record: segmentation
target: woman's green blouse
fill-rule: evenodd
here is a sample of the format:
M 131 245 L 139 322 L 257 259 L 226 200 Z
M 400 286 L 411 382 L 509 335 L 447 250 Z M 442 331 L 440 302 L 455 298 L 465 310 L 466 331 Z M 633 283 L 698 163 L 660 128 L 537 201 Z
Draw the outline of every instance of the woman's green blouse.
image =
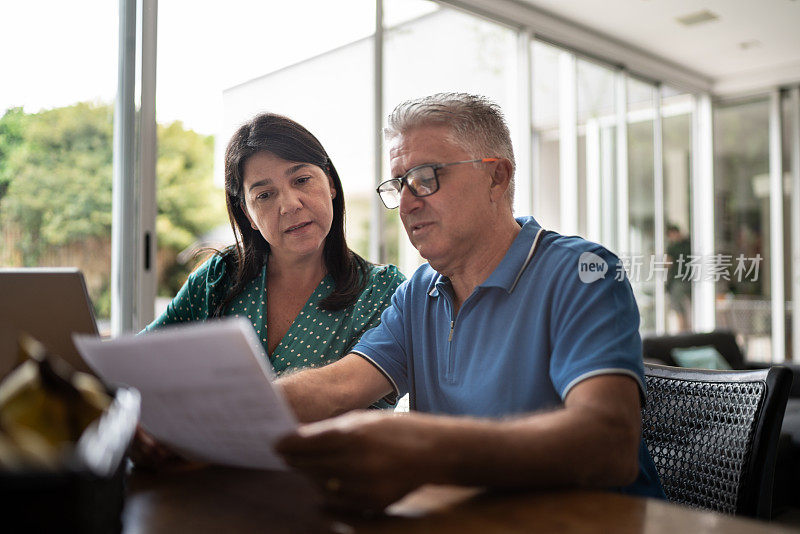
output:
M 366 286 L 353 305 L 337 311 L 323 310 L 318 304 L 334 290 L 334 282 L 330 274 L 326 275 L 297 316 L 269 359 L 277 375 L 291 369 L 323 366 L 339 359 L 349 351 L 366 331 L 379 324 L 381 313 L 389 306 L 392 295 L 405 278 L 394 265 L 375 266 L 371 264 Z M 148 331 L 176 323 L 206 320 L 223 297 L 230 280 L 226 273 L 226 263 L 218 256 L 214 256 L 193 272 L 162 315 L 146 327 Z M 269 354 L 267 344 L 267 270 L 265 265 L 261 271 L 225 309 L 222 315 L 248 318 L 263 345 L 265 355 Z

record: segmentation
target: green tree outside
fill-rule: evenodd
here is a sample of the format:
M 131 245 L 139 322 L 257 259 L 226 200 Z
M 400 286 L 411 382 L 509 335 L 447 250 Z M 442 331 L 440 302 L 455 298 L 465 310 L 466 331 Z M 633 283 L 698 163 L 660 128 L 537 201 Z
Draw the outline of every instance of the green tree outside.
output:
M 157 215 L 156 226 L 159 250 L 159 295 L 171 297 L 180 289 L 192 267 L 178 262 L 177 254 L 192 245 L 199 237 L 215 227 L 227 221 L 223 190 L 213 186 L 213 165 L 214 143 L 213 136 L 204 136 L 183 128 L 181 122 L 174 122 L 166 126 L 158 125 L 157 194 Z
M 108 291 L 110 275 L 113 135 L 113 107 L 105 104 L 78 103 L 74 105 L 28 114 L 19 108 L 8 109 L 0 119 L 0 263 L 6 266 L 75 265 L 84 270 L 99 317 L 107 317 L 110 306 Z M 186 130 L 180 122 L 158 126 L 157 195 L 158 208 L 157 223 L 159 279 L 159 295 L 173 295 L 192 267 L 177 263 L 178 253 L 192 244 L 199 236 L 225 221 L 224 196 L 213 184 L 213 137 Z

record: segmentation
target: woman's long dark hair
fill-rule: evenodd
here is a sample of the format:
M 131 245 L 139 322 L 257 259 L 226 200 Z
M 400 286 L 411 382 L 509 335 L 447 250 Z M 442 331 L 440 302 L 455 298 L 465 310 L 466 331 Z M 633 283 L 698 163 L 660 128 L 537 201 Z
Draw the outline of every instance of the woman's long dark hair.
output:
M 322 308 L 329 311 L 338 310 L 353 304 L 367 283 L 368 262 L 347 247 L 344 230 L 344 194 L 339 176 L 327 153 L 317 138 L 301 125 L 284 116 L 268 113 L 258 115 L 238 129 L 228 144 L 225 157 L 225 181 L 227 212 L 237 242 L 220 253 L 226 264 L 226 271 L 232 274 L 232 280 L 223 299 L 216 306 L 212 316 L 221 316 L 227 306 L 262 269 L 270 249 L 269 245 L 257 229 L 253 229 L 244 211 L 243 170 L 246 159 L 259 152 L 268 152 L 286 161 L 312 164 L 320 168 L 331 180 L 336 191 L 333 202 L 333 218 L 331 228 L 324 245 L 323 258 L 327 269 L 335 283 L 334 291 L 319 304 Z

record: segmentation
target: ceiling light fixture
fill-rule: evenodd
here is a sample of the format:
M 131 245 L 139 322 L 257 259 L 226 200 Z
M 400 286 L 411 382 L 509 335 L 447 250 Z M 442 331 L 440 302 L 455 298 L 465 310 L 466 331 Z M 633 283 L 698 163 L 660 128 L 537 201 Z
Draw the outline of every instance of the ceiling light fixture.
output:
M 761 42 L 755 39 L 751 39 L 753 40 L 744 41 L 739 43 L 739 47 L 743 50 L 747 50 L 753 48 L 759 47 L 763 44 Z
M 707 10 L 703 10 L 675 18 L 679 23 L 688 26 L 692 26 L 718 20 L 719 16 Z

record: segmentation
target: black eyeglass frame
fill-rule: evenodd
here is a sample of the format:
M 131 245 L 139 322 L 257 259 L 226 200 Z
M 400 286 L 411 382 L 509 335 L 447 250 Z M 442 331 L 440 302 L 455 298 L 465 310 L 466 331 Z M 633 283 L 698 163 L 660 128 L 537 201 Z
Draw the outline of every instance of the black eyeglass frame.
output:
M 409 169 L 405 174 L 397 178 L 393 178 L 380 183 L 376 190 L 384 205 L 388 209 L 394 209 L 399 207 L 399 196 L 404 186 L 407 186 L 412 195 L 419 198 L 429 196 L 435 194 L 440 189 L 438 170 L 445 167 L 462 164 L 471 163 L 486 163 L 499 161 L 500 158 L 493 157 L 491 158 L 481 158 L 448 163 L 422 164 Z M 433 172 L 434 186 L 430 192 L 419 194 L 415 187 L 410 184 L 407 177 L 422 168 L 431 168 Z M 382 193 L 397 194 L 397 198 L 396 205 L 390 206 L 387 202 Z M 389 189 L 382 191 L 382 188 L 388 184 L 400 182 L 399 188 Z

